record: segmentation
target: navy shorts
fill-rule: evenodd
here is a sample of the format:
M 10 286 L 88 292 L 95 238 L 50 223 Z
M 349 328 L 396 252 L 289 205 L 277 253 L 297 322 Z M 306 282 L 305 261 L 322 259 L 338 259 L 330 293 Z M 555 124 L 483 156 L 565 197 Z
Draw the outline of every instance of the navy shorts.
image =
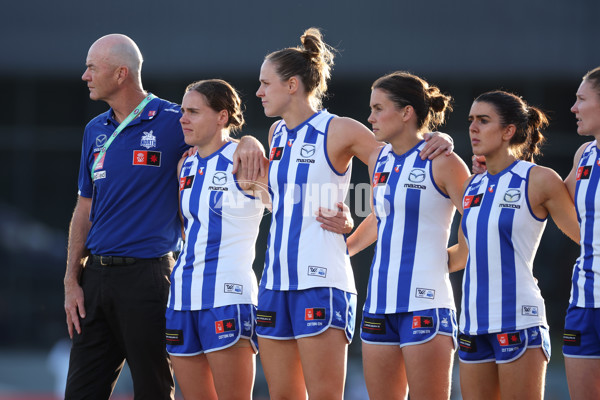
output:
M 565 357 L 582 358 L 600 358 L 600 309 L 596 308 L 589 308 L 569 307 L 565 321 L 565 329 L 563 335 L 563 353 Z
M 251 304 L 238 304 L 203 310 L 181 311 L 168 308 L 166 312 L 166 337 L 168 353 L 175 356 L 192 356 L 220 350 L 233 346 L 241 339 L 248 339 L 257 353 L 257 343 L 255 329 L 255 317 L 256 307 Z
M 410 312 L 387 314 L 373 314 L 364 312 L 361 327 L 361 340 L 366 343 L 388 345 L 398 345 L 402 347 L 409 345 L 414 345 L 424 343 L 432 339 L 438 334 L 446 335 L 452 337 L 456 349 L 457 343 L 457 332 L 456 311 L 444 308 L 438 308 Z
M 277 291 L 265 289 L 260 289 L 258 297 L 257 326 L 257 336 L 266 338 L 283 340 L 296 339 L 317 335 L 330 328 L 344 329 L 349 344 L 353 338 L 356 315 L 356 295 L 335 288 L 323 287 L 310 289 L 291 291 Z
M 490 334 L 469 335 L 461 333 L 458 337 L 459 345 L 459 358 L 461 362 L 470 363 L 481 363 L 494 361 L 499 364 L 502 363 L 508 363 L 516 360 L 523 355 L 528 348 L 542 348 L 543 351 L 548 361 L 550 360 L 551 350 L 549 333 L 548 329 L 542 326 L 538 326 L 520 330 L 499 332 Z

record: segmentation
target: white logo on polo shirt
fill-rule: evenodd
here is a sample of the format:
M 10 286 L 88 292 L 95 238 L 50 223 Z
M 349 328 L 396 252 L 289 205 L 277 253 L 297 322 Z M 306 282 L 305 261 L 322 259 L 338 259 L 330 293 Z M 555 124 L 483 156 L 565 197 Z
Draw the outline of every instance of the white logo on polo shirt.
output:
M 141 139 L 140 146 L 144 147 L 144 148 L 148 149 L 156 147 L 156 136 L 153 135 L 153 131 L 148 132 L 143 132 L 143 135 Z

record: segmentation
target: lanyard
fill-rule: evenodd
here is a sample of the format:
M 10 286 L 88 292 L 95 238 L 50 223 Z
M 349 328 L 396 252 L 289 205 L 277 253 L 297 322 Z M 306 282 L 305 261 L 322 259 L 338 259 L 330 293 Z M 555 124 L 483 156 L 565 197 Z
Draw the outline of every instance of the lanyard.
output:
M 98 169 L 102 169 L 103 167 L 104 157 L 107 150 L 113 141 L 116 137 L 134 118 L 138 116 L 148 103 L 157 97 L 150 92 L 135 109 L 126 117 L 116 129 L 107 141 L 96 158 L 92 166 L 91 175 L 93 181 L 94 179 L 94 172 Z

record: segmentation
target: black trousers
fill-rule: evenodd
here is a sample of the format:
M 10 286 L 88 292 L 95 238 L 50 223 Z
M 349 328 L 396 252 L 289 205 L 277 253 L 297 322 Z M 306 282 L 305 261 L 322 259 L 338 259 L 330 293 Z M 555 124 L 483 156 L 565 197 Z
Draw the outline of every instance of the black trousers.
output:
M 83 289 L 86 317 L 81 320 L 81 334 L 74 333 L 71 351 L 65 398 L 70 400 L 87 399 L 107 400 L 110 396 L 126 360 L 131 372 L 136 400 L 148 399 L 173 400 L 175 390 L 171 364 L 166 350 L 165 329 L 165 315 L 170 275 L 174 262 L 170 255 L 159 259 L 139 259 L 132 264 L 114 265 L 102 265 L 90 257 L 82 272 L 81 283 Z

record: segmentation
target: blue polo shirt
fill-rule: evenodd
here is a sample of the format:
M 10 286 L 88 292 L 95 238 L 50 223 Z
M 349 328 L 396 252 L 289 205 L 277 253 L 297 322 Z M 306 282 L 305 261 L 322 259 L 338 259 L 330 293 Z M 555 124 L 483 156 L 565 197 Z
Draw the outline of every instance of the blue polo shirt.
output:
M 158 257 L 176 249 L 180 236 L 180 221 L 178 215 L 178 188 L 177 165 L 182 154 L 190 147 L 185 144 L 179 120 L 181 114 L 179 105 L 156 98 L 147 104 L 141 114 L 119 133 L 106 152 L 102 169 L 95 171 L 95 182 L 91 178 L 92 165 L 106 141 L 119 125 L 113 118 L 112 109 L 96 117 L 87 124 L 84 133 L 78 183 L 80 196 L 92 199 L 92 208 L 90 216 L 91 228 L 85 244 L 92 254 L 146 258 Z

